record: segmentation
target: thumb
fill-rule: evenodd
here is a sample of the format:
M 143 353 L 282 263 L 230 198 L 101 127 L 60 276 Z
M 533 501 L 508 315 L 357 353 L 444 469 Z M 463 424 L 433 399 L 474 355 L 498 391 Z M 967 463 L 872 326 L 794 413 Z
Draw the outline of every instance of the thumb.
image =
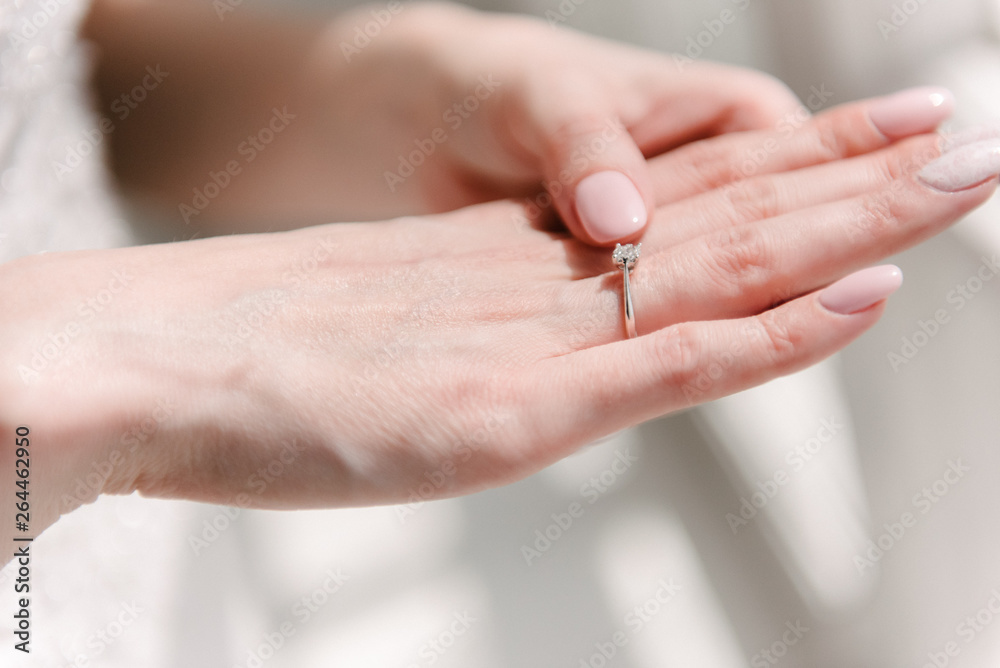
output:
M 646 161 L 629 134 L 623 130 L 616 137 L 607 142 L 607 151 L 589 161 L 586 167 L 575 174 L 563 164 L 561 174 L 567 171 L 572 175 L 576 185 L 555 201 L 558 211 L 575 236 L 585 241 L 601 244 L 630 240 L 640 235 L 646 226 L 653 201 Z M 602 136 L 579 136 L 574 142 L 573 154 L 585 155 L 588 147 L 605 146 Z M 575 162 L 571 157 L 569 165 Z
M 529 131 L 540 164 L 544 185 L 559 215 L 574 236 L 588 243 L 603 245 L 634 239 L 644 230 L 655 202 L 652 190 L 652 181 L 644 156 L 614 110 L 598 95 L 582 95 L 578 86 L 573 95 L 546 95 L 527 110 Z

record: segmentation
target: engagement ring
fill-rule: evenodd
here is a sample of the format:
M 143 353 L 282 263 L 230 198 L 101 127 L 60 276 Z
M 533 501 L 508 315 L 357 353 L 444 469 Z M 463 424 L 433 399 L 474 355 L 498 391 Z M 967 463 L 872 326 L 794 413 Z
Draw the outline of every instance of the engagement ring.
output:
M 628 244 L 624 245 L 618 244 L 613 253 L 613 259 L 617 267 L 623 270 L 624 276 L 624 291 L 623 296 L 626 331 L 628 338 L 636 338 L 636 332 L 629 276 L 630 270 L 634 268 L 640 255 L 641 243 L 637 245 Z

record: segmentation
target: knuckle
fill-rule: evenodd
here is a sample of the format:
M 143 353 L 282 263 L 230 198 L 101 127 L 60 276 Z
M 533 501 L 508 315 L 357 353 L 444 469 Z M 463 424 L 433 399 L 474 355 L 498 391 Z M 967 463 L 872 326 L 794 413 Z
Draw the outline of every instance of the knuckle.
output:
M 905 176 L 913 171 L 913 160 L 912 156 L 902 154 L 896 151 L 889 151 L 882 159 L 878 161 L 877 166 L 876 182 L 890 183 Z
M 694 327 L 687 323 L 681 323 L 656 334 L 654 354 L 663 383 L 667 387 L 683 387 L 694 383 L 699 373 L 702 356 L 702 342 Z
M 919 171 L 942 154 L 937 138 L 933 136 L 921 136 L 901 143 L 888 150 L 880 152 L 879 168 L 881 171 L 880 176 L 884 177 L 886 181 L 896 181 L 904 179 Z
M 787 85 L 772 75 L 761 72 L 754 72 L 747 80 L 750 89 L 749 98 L 749 103 L 758 116 L 765 118 L 776 116 L 781 110 L 787 110 L 788 106 L 797 101 L 797 97 Z
M 592 111 L 587 111 L 565 116 L 556 121 L 550 129 L 550 134 L 556 144 L 569 144 L 577 141 L 582 137 L 598 136 L 608 127 L 610 118 L 609 114 Z
M 767 355 L 772 367 L 783 368 L 791 365 L 795 360 L 803 342 L 803 335 L 792 327 L 790 323 L 779 317 L 775 311 L 769 311 L 756 319 L 759 324 L 758 336 L 761 340 L 762 352 Z
M 898 229 L 901 216 L 905 215 L 902 210 L 900 194 L 901 181 L 893 181 L 891 186 L 863 198 L 853 224 L 848 229 L 849 238 L 853 241 L 881 241 Z
M 712 190 L 738 183 L 750 176 L 748 169 L 744 165 L 743 155 L 734 155 L 733 151 L 722 142 L 709 141 L 698 147 L 702 155 L 698 155 L 694 163 L 702 166 L 704 185 L 704 190 Z
M 729 297 L 737 297 L 742 294 L 750 287 L 768 284 L 773 276 L 773 253 L 770 242 L 756 226 L 738 226 L 719 231 L 706 239 L 706 259 L 708 278 Z
M 707 192 L 730 185 L 747 177 L 740 157 L 734 157 L 732 146 L 718 138 L 712 138 L 678 148 L 671 154 L 688 166 L 681 172 L 680 177 L 688 180 L 700 192 Z M 662 169 L 662 164 L 657 161 L 652 161 L 654 175 Z M 671 180 L 679 177 L 672 168 L 665 171 Z
M 772 75 L 755 71 L 743 71 L 733 67 L 698 63 L 695 67 L 700 67 L 705 74 L 715 80 L 726 92 L 726 97 L 730 104 L 727 110 L 728 120 L 732 127 L 742 129 L 763 128 L 773 124 L 783 114 L 800 105 L 797 97 L 788 86 Z
M 822 161 L 833 161 L 846 156 L 851 153 L 847 144 L 848 139 L 842 129 L 828 123 L 819 123 L 814 129 L 814 141 L 818 158 Z
M 724 189 L 724 200 L 730 212 L 731 220 L 736 223 L 762 220 L 773 216 L 779 209 L 779 195 L 773 180 L 766 178 L 754 178 L 735 183 L 731 187 Z
M 582 175 L 591 170 L 593 165 L 610 159 L 619 152 L 620 138 L 627 133 L 623 125 L 614 119 L 613 115 L 591 111 L 562 118 L 555 122 L 546 132 L 546 149 L 549 159 L 561 164 L 568 161 L 567 168 L 573 173 Z

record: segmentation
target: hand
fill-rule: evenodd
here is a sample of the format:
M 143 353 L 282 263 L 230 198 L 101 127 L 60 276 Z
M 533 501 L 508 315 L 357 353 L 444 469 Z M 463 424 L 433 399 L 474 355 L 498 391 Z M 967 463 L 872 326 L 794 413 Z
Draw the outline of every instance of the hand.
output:
M 895 270 L 875 269 L 823 286 L 941 230 L 990 196 L 996 187 L 995 141 L 959 147 L 922 169 L 941 153 L 937 136 L 923 135 L 891 145 L 870 121 L 871 104 L 863 102 L 820 115 L 788 139 L 770 131 L 719 137 L 657 159 L 651 166 L 654 183 L 673 183 L 680 170 L 700 169 L 700 180 L 719 177 L 717 156 L 779 140 L 769 173 L 659 207 L 643 240 L 643 256 L 633 274 L 639 339 L 623 340 L 620 275 L 607 252 L 546 229 L 552 218 L 528 219 L 526 202 L 502 201 L 435 216 L 378 223 L 327 225 L 278 234 L 237 236 L 107 251 L 56 253 L 30 257 L 0 267 L 0 292 L 8 324 L 0 333 L 0 428 L 6 440 L 18 424 L 28 424 L 37 443 L 32 466 L 41 526 L 101 492 L 142 494 L 277 508 L 396 503 L 469 493 L 522 478 L 601 436 L 636 423 L 752 386 L 818 361 L 846 345 L 877 320 L 899 277 Z M 84 318 L 80 304 L 100 303 L 100 313 Z
M 602 245 L 639 236 L 654 206 L 654 192 L 645 158 L 697 139 L 726 132 L 771 127 L 804 109 L 782 83 L 754 71 L 703 63 L 678 64 L 671 57 L 609 42 L 524 17 L 485 14 L 446 4 L 417 3 L 355 10 L 317 27 L 255 17 L 247 10 L 226 15 L 221 24 L 208 12 L 179 3 L 96 0 L 85 31 L 102 49 L 98 81 L 108 103 L 141 79 L 152 62 L 169 75 L 128 118 L 117 124 L 112 138 L 120 178 L 158 194 L 183 221 L 198 229 L 212 219 L 240 219 L 239 227 L 272 230 L 275 226 L 439 212 L 505 197 L 536 194 L 547 187 L 566 226 L 581 240 Z M 268 143 L 246 141 L 265 130 Z
M 343 17 L 317 48 L 316 68 L 306 89 L 325 93 L 323 102 L 304 105 L 319 111 L 333 108 L 344 90 L 331 90 L 324 82 L 337 80 L 330 65 L 351 57 L 350 67 L 381 86 L 386 98 L 414 120 L 393 143 L 379 142 L 377 134 L 389 121 L 374 126 L 359 117 L 332 130 L 340 136 L 361 126 L 379 159 L 379 185 L 391 193 L 400 192 L 414 200 L 415 210 L 444 211 L 513 195 L 534 193 L 544 183 L 563 222 L 578 239 L 603 245 L 638 237 L 654 207 L 654 193 L 646 158 L 699 138 L 730 132 L 776 126 L 782 119 L 794 119 L 803 107 L 785 85 L 759 72 L 713 64 L 676 61 L 669 56 L 610 42 L 520 16 L 483 14 L 444 3 L 409 6 L 366 51 L 346 51 L 358 37 L 350 30 L 373 19 L 368 9 Z M 386 68 L 398 73 L 389 79 L 377 73 Z

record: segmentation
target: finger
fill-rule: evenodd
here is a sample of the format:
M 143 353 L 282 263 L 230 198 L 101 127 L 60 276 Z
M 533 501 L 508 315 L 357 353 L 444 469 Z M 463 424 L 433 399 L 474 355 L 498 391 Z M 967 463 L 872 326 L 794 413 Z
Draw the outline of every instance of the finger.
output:
M 597 437 L 667 413 L 737 392 L 811 365 L 844 347 L 876 322 L 883 311 L 884 300 L 900 286 L 902 276 L 897 267 L 876 267 L 850 276 L 817 293 L 809 294 L 767 312 L 740 320 L 684 322 L 633 340 L 619 341 L 547 360 L 535 366 L 525 385 L 536 398 L 528 427 L 547 437 L 541 439 L 556 451 L 553 456 L 566 454 L 558 450 L 587 442 Z
M 673 145 L 719 132 L 761 127 L 773 124 L 778 114 L 794 108 L 794 97 L 782 84 L 767 76 L 740 69 L 705 65 L 684 73 L 664 76 L 665 59 L 658 57 L 638 59 L 630 52 L 621 55 L 621 71 L 633 74 L 617 86 L 605 86 L 593 71 L 566 66 L 557 82 L 529 83 L 517 100 L 513 134 L 521 146 L 538 158 L 544 183 L 559 215 L 574 236 L 591 244 L 605 245 L 630 240 L 638 236 L 647 224 L 654 200 L 646 157 Z M 603 81 L 621 78 L 620 72 L 603 72 Z
M 825 203 L 851 198 L 883 188 L 900 178 L 917 171 L 940 155 L 940 138 L 936 135 L 922 135 L 895 144 L 873 153 L 787 172 L 752 177 L 656 209 L 649 229 L 643 239 L 650 246 L 662 248 L 673 246 L 694 238 L 731 227 L 763 220 Z
M 812 118 L 804 111 L 784 117 L 770 130 L 728 135 L 685 146 L 650 161 L 650 172 L 658 206 L 755 176 L 783 172 L 872 152 L 906 136 L 932 131 L 952 114 L 955 98 L 944 88 L 917 88 L 886 97 L 843 105 Z
M 529 92 L 521 97 L 522 110 L 517 114 L 521 143 L 536 152 L 545 185 L 562 220 L 574 236 L 590 244 L 606 245 L 635 237 L 645 228 L 653 202 L 646 160 L 618 116 L 609 91 L 598 89 L 590 73 L 571 70 L 555 84 Z
M 650 103 L 642 114 L 630 119 L 633 136 L 645 155 L 651 157 L 697 139 L 729 133 L 772 128 L 782 119 L 801 110 L 803 105 L 787 86 L 772 76 L 751 70 L 712 63 L 688 63 L 658 59 L 641 75 L 645 78 L 636 83 L 639 89 L 648 91 Z
M 680 321 L 742 317 L 812 290 L 851 271 L 901 251 L 937 233 L 986 200 L 995 192 L 1000 168 L 1000 139 L 965 146 L 940 158 L 916 174 L 899 179 L 877 191 L 751 224 L 738 226 L 712 233 L 657 254 L 654 246 L 643 245 L 644 254 L 632 277 L 638 330 L 645 333 Z

